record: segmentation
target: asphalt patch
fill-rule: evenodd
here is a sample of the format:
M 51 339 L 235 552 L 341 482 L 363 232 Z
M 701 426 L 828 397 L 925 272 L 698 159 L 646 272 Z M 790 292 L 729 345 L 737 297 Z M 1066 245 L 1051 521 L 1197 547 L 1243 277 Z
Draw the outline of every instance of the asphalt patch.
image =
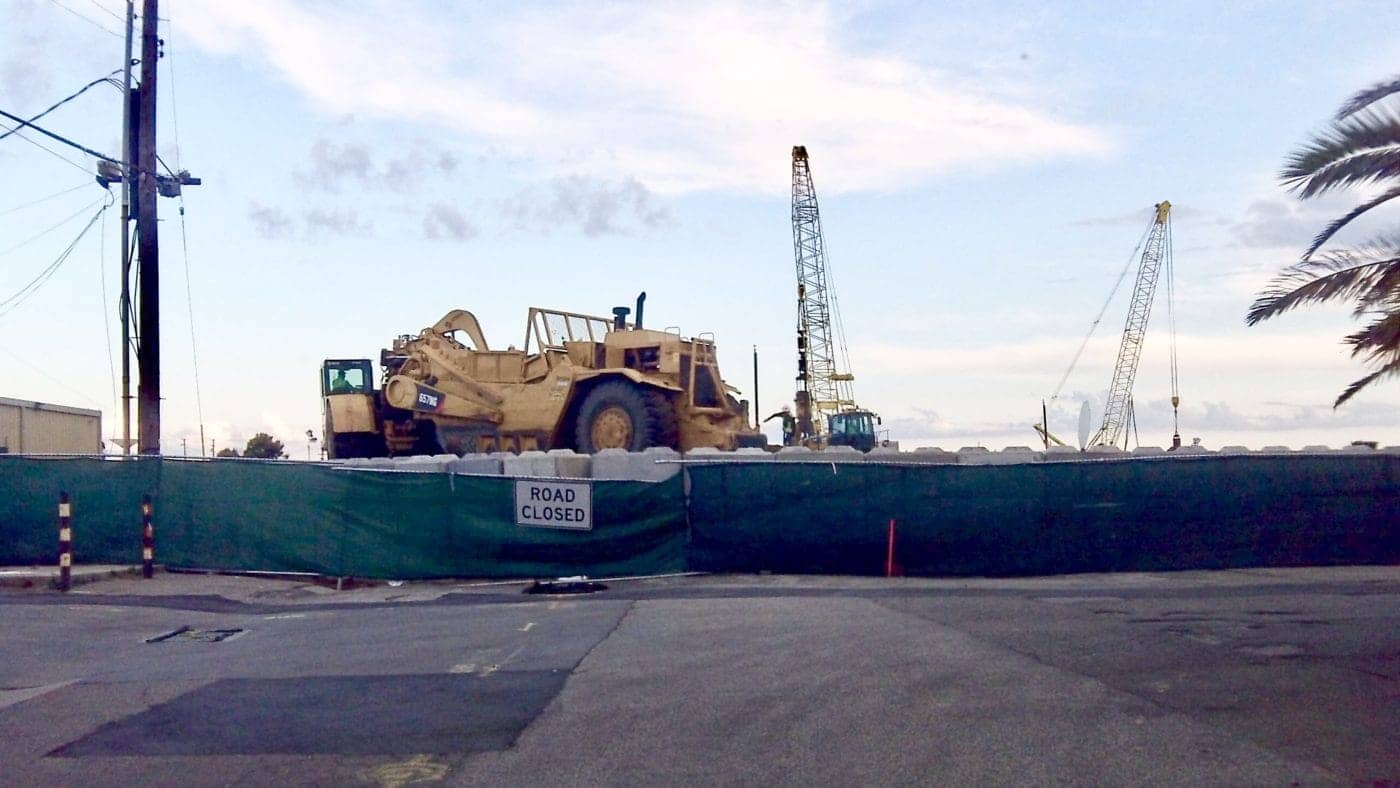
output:
M 371 755 L 464 754 L 507 749 L 554 697 L 568 678 L 565 671 L 498 672 L 487 677 L 446 674 L 314 677 L 270 679 L 228 679 L 211 683 L 147 710 L 107 724 L 88 735 L 48 753 L 50 757 L 265 755 L 273 754 L 366 756 Z

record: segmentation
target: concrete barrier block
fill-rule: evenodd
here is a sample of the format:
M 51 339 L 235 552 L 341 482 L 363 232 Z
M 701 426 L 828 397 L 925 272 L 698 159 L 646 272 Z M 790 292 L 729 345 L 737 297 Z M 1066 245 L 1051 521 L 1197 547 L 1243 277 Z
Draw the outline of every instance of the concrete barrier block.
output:
M 1095 458 L 1121 457 L 1128 453 L 1114 445 L 1095 445 L 1087 448 L 1086 453 Z
M 1352 444 L 1341 447 L 1341 451 L 1349 453 L 1371 453 L 1377 451 L 1377 448 L 1368 443 L 1354 442 Z
M 1217 454 L 1227 455 L 1248 454 L 1253 452 L 1248 447 L 1240 445 L 1231 445 L 1222 447 L 1218 450 Z
M 564 478 L 591 478 L 591 456 L 583 454 L 579 454 L 569 449 L 555 449 L 547 452 L 548 457 L 552 458 L 554 465 L 554 475 Z
M 1300 451 L 1310 453 L 1331 453 L 1333 450 L 1329 446 L 1323 445 L 1307 445 Z
M 592 478 L 610 480 L 659 481 L 668 479 L 680 471 L 680 464 L 673 462 L 658 462 L 658 460 L 678 460 L 681 456 L 673 450 L 667 449 L 657 452 L 649 450 L 639 453 L 630 453 L 620 449 L 606 449 L 592 456 L 591 461 Z
M 958 455 L 938 447 L 920 447 L 909 453 L 900 453 L 900 460 L 920 464 L 954 464 L 958 462 Z
M 761 461 L 772 461 L 774 454 L 765 449 L 754 447 L 737 448 L 733 453 L 737 459 L 741 459 L 746 462 Z
M 822 462 L 865 462 L 866 454 L 851 446 L 829 446 L 819 451 L 814 453 Z
M 555 473 L 554 460 L 542 451 L 526 451 L 516 455 L 506 455 L 502 461 L 502 471 L 504 475 L 516 477 L 553 477 Z
M 503 466 L 501 458 L 486 454 L 468 454 L 454 460 L 447 465 L 447 469 L 450 473 L 459 474 L 484 475 L 501 475 Z
M 1043 460 L 1049 462 L 1078 461 L 1089 458 L 1087 454 L 1074 447 L 1068 446 L 1052 446 L 1043 452 Z
M 777 461 L 783 462 L 822 461 L 818 453 L 804 446 L 784 446 L 777 453 L 774 458 Z
M 1293 452 L 1290 447 L 1279 445 L 1273 445 L 1269 446 L 1266 446 L 1261 449 L 1261 453 L 1284 454 Z
M 1198 456 L 1212 454 L 1212 451 L 1203 446 L 1195 445 L 1184 445 L 1170 452 L 1170 456 Z
M 985 451 L 959 451 L 958 456 L 958 464 L 979 465 L 1004 465 L 1032 463 L 1039 461 L 1040 457 L 1028 447 L 1008 447 L 1004 450 L 997 452 Z
M 1157 456 L 1166 454 L 1166 450 L 1162 447 L 1150 446 L 1141 446 L 1134 448 L 1131 452 L 1133 456 Z

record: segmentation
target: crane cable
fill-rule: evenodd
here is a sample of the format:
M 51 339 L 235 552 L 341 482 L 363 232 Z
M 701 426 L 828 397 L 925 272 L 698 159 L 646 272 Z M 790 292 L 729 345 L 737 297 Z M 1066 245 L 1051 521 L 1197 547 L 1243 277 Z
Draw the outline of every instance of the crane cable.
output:
M 1052 403 L 1059 398 L 1063 388 L 1081 357 L 1088 343 L 1105 315 L 1115 296 L 1138 257 L 1139 252 L 1151 231 L 1153 225 L 1149 223 L 1127 260 L 1106 300 L 1091 324 L 1085 336 L 1049 400 Z
M 1165 238 L 1165 264 L 1167 279 L 1167 306 L 1170 337 L 1170 372 L 1171 402 L 1173 410 L 1173 448 L 1180 447 L 1180 437 L 1178 411 L 1180 401 L 1179 392 L 1179 378 L 1177 354 L 1177 336 L 1174 312 L 1174 269 L 1171 242 L 1171 218 L 1168 214 Z

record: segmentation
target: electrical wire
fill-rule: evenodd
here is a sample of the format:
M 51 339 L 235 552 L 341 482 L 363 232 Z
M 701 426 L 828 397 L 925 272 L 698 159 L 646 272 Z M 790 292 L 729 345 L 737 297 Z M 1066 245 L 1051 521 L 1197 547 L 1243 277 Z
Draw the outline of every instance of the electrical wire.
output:
M 0 128 L 10 132 L 22 140 L 43 150 L 58 159 L 65 162 L 86 174 L 90 174 L 88 167 L 73 160 L 22 134 L 18 133 L 20 127 L 12 128 L 0 123 Z
M 63 190 L 22 204 L 5 210 L 0 212 L 0 216 L 4 216 L 42 203 L 55 198 L 92 185 L 92 181 L 85 181 L 76 185 Z
M 205 442 L 205 426 L 202 403 L 192 290 L 185 213 L 185 204 L 182 190 L 178 197 L 179 201 L 178 211 L 180 218 L 181 238 L 190 333 L 190 341 L 197 416 L 200 430 L 200 452 L 203 457 Z M 168 53 L 165 59 L 170 83 L 172 126 L 177 171 L 181 166 L 176 86 L 173 59 Z M 167 20 L 167 39 L 171 33 L 171 26 Z
M 110 73 L 88 83 L 74 93 L 62 99 L 36 115 L 29 118 L 25 123 L 33 123 L 67 103 L 77 98 L 94 86 L 105 83 L 114 85 L 120 91 L 122 86 L 112 78 L 116 75 L 122 73 L 124 69 L 118 68 Z M 0 134 L 0 141 L 17 131 L 12 130 L 4 134 Z
M 96 158 L 118 164 L 123 163 L 118 160 L 96 151 L 32 123 L 31 122 L 0 109 L 0 115 L 38 132 L 68 146 L 76 149 Z M 21 134 L 21 139 L 28 139 Z M 18 130 L 14 129 L 12 133 Z
M 54 5 L 81 19 L 94 27 L 115 37 L 123 38 L 123 36 L 76 10 L 67 6 L 58 0 L 48 0 Z
M 125 25 L 125 20 L 122 16 L 99 3 L 95 0 L 88 0 L 92 5 L 110 16 L 122 24 Z
M 0 318 L 17 308 L 53 276 L 70 256 L 78 244 L 112 203 L 108 200 L 94 215 L 74 239 L 59 255 L 55 260 L 18 291 L 0 302 Z
M 57 223 L 22 241 L 14 245 L 0 251 L 0 256 L 10 253 L 52 232 L 85 212 L 102 201 L 102 199 L 98 199 L 85 205 L 72 214 Z
M 101 309 L 104 325 L 105 345 L 109 366 L 109 376 L 111 383 L 112 400 L 114 419 L 116 414 L 120 411 L 111 333 L 105 272 L 106 217 L 104 211 L 101 225 L 99 243 L 99 275 L 101 298 Z

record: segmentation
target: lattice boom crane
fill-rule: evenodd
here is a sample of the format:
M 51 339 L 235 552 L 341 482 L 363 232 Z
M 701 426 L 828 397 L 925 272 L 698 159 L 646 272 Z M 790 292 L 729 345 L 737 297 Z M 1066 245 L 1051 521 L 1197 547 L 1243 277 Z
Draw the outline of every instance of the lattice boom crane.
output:
M 818 206 L 805 145 L 792 148 L 792 220 L 795 262 L 798 284 L 798 364 L 796 404 L 796 431 L 790 438 L 795 443 L 823 442 L 856 446 L 866 451 L 875 444 L 874 414 L 857 408 L 852 393 L 853 374 L 841 371 L 838 362 L 849 371 L 849 361 L 828 271 Z
M 1145 242 L 1114 371 L 1102 424 L 1089 443 L 1093 445 L 1116 445 L 1124 436 L 1124 431 L 1132 414 L 1132 390 L 1160 272 L 1164 268 L 1171 271 L 1170 202 L 1164 201 L 1155 206 L 1155 213 Z M 1172 378 L 1172 403 L 1174 412 L 1179 404 L 1176 377 L 1175 344 L 1173 339 Z M 1180 444 L 1179 430 L 1173 441 L 1175 447 Z

